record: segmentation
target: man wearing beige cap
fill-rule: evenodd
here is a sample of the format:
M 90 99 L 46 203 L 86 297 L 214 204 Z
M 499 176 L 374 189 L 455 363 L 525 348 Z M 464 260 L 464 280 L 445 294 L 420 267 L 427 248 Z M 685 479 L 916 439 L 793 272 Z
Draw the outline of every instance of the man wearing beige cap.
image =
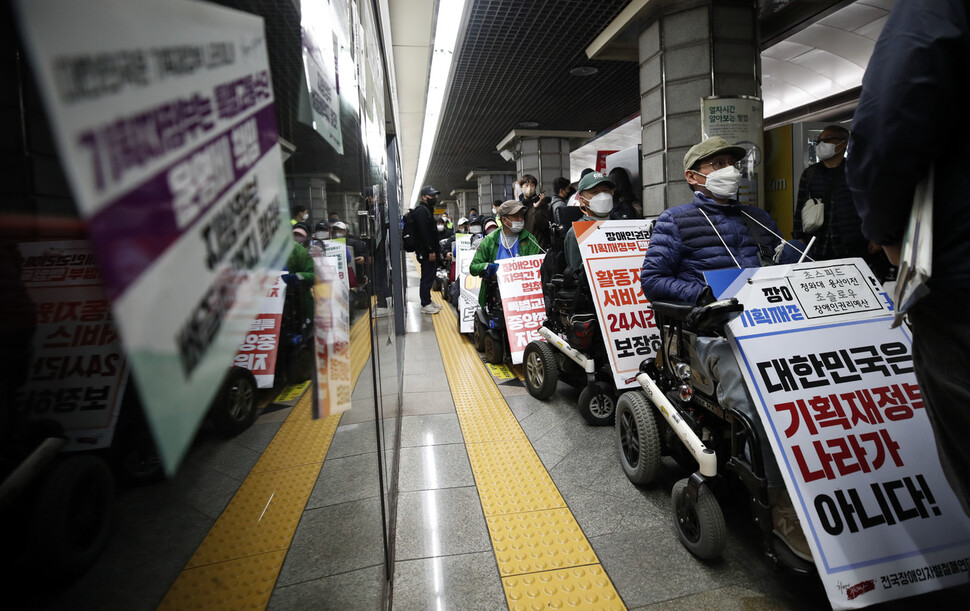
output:
M 686 179 L 693 192 L 693 201 L 664 211 L 658 218 L 646 252 L 641 272 L 641 283 L 644 295 L 651 301 L 668 301 L 703 305 L 713 301 L 713 295 L 704 278 L 703 271 L 714 269 L 760 267 L 763 262 L 797 262 L 802 246 L 795 242 L 798 249 L 786 244 L 783 250 L 776 223 L 763 209 L 737 203 L 736 196 L 741 175 L 735 164 L 747 153 L 744 148 L 731 145 L 722 138 L 714 137 L 693 146 L 685 156 L 683 164 Z M 792 505 L 760 419 L 745 386 L 740 369 L 729 344 L 723 337 L 698 337 L 695 344 L 702 373 L 718 382 L 717 399 L 722 407 L 745 413 L 754 425 L 763 453 L 776 534 L 798 556 L 810 561 L 811 553 Z
M 496 261 L 506 258 L 541 254 L 542 250 L 533 235 L 524 229 L 526 205 L 517 200 L 508 200 L 500 205 L 497 212 L 500 224 L 500 229 L 489 234 L 483 238 L 469 267 L 470 274 L 478 276 L 487 277 L 494 275 L 499 267 Z M 479 294 L 479 302 L 484 308 L 486 298 L 484 289 Z

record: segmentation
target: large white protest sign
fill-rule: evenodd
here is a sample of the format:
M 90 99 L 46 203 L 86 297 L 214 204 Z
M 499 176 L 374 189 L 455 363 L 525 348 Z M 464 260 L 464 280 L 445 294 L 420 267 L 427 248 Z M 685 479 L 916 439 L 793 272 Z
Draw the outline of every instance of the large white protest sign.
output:
M 301 0 L 300 4 L 305 88 L 301 93 L 300 102 L 300 110 L 301 120 L 308 124 L 328 142 L 338 154 L 343 154 L 342 133 L 340 123 L 340 106 L 337 83 L 336 57 L 334 52 L 336 35 L 329 26 L 335 21 L 331 5 L 322 1 Z
M 16 321 L 14 311 L 5 311 L 9 324 L 21 326 L 25 332 L 30 328 L 26 317 L 31 315 L 36 326 L 32 336 L 29 363 L 25 364 L 27 379 L 15 392 L 13 405 L 31 420 L 54 420 L 62 426 L 68 439 L 66 451 L 102 449 L 111 445 L 127 378 L 127 363 L 101 282 L 101 274 L 90 243 L 80 240 L 24 243 L 18 246 L 21 262 L 21 279 L 32 306 L 25 308 L 23 321 Z
M 103 280 L 166 471 L 173 473 L 226 373 L 273 278 L 283 266 L 290 246 L 286 198 L 262 18 L 211 4 L 176 0 L 160 3 L 143 0 L 22 0 L 15 3 L 24 40 L 51 123 L 63 166 L 101 264 Z
M 475 249 L 471 248 L 471 234 L 456 234 L 456 281 L 459 288 L 458 308 L 459 333 L 471 333 L 474 329 L 475 312 L 478 306 L 478 296 L 482 279 L 469 273 L 470 264 L 474 257 Z
M 910 337 L 902 328 L 890 329 L 894 312 L 885 294 L 861 259 L 773 267 L 736 273 L 724 295 L 736 294 L 746 309 L 728 325 L 744 373 L 800 519 L 829 598 L 834 608 L 852 608 L 966 583 L 970 550 L 970 522 L 946 481 L 939 464 L 933 435 L 914 372 Z
M 521 364 L 525 347 L 532 341 L 542 339 L 537 330 L 546 318 L 540 271 L 544 255 L 530 255 L 499 260 L 498 280 L 509 343 L 510 352 L 513 364 Z
M 650 303 L 643 294 L 640 282 L 640 272 L 650 235 L 650 221 L 642 219 L 608 221 L 578 221 L 573 224 L 584 266 L 594 300 L 597 317 L 606 348 L 617 389 L 637 387 L 636 375 L 643 360 L 651 358 L 660 348 L 659 332 Z

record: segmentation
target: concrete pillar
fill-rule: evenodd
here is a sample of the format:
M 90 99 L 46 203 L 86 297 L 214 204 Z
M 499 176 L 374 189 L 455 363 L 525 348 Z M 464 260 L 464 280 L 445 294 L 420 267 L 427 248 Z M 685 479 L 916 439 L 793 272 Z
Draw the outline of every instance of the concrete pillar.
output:
M 640 74 L 643 202 L 644 216 L 650 218 L 659 215 L 663 210 L 689 201 L 691 194 L 685 180 L 682 164 L 684 155 L 689 148 L 701 140 L 701 122 L 700 99 L 707 96 L 758 96 L 760 92 L 760 53 L 757 36 L 757 6 L 751 1 L 703 0 L 672 5 L 642 23 L 638 39 Z
M 466 180 L 477 180 L 478 185 L 477 194 L 477 207 L 481 215 L 491 215 L 491 208 L 494 201 L 505 201 L 514 197 L 514 184 L 518 177 L 508 173 L 488 171 L 472 171 L 467 175 Z
M 451 192 L 457 199 L 457 210 L 455 214 L 455 221 L 461 217 L 467 217 L 469 208 L 479 208 L 479 212 L 481 212 L 479 205 L 478 190 L 466 189 L 457 189 Z

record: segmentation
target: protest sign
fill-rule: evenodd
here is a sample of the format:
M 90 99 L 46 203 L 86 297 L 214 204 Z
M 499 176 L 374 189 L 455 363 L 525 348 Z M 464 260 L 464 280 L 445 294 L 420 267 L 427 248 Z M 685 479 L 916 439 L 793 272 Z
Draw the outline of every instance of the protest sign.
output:
M 300 4 L 301 16 L 302 50 L 304 73 L 304 87 L 300 95 L 300 120 L 309 125 L 323 137 L 325 141 L 331 145 L 336 153 L 343 154 L 343 148 L 337 80 L 336 57 L 334 52 L 336 35 L 329 26 L 334 20 L 329 3 L 307 0 L 301 0 Z
M 833 608 L 854 608 L 965 583 L 970 560 L 970 521 L 947 483 L 939 463 L 933 434 L 914 373 L 910 335 L 902 328 L 890 329 L 894 314 L 888 298 L 861 258 L 747 270 L 735 275 L 733 290 L 746 309 L 727 326 L 743 371 L 813 553 L 816 565 Z
M 660 337 L 652 308 L 643 294 L 640 282 L 640 272 L 650 235 L 650 221 L 642 219 L 607 221 L 578 221 L 573 224 L 586 274 L 594 300 L 598 323 L 603 337 L 617 389 L 639 387 L 635 377 L 643 360 L 653 358 L 660 346 Z
M 456 239 L 456 277 L 459 288 L 458 309 L 459 333 L 473 333 L 475 314 L 478 305 L 478 296 L 481 284 L 481 278 L 470 274 L 469 270 L 470 264 L 474 257 L 476 250 L 471 247 L 471 234 L 457 234 Z
M 545 255 L 531 255 L 498 260 L 499 268 L 497 274 L 512 361 L 513 364 L 521 364 L 525 347 L 532 341 L 542 339 L 537 331 L 546 317 L 541 283 L 540 268 Z
M 234 365 L 248 369 L 253 373 L 258 388 L 273 388 L 282 322 L 282 315 L 286 292 L 282 277 L 278 276 L 268 292 L 258 313 L 252 323 L 233 361 Z
M 111 444 L 127 379 L 127 364 L 101 283 L 101 277 L 96 258 L 88 241 L 66 241 L 23 243 L 18 246 L 21 262 L 21 280 L 33 307 L 23 315 L 32 315 L 36 326 L 33 332 L 26 381 L 16 390 L 13 409 L 23 410 L 31 420 L 53 419 L 62 426 L 68 439 L 65 451 L 108 448 Z M 29 328 L 26 320 L 21 324 L 24 331 Z M 5 287 L 4 291 L 15 291 L 13 287 Z
M 101 265 L 102 279 L 167 473 L 173 473 L 227 372 L 272 279 L 282 267 L 290 248 L 288 213 L 262 18 L 211 4 L 174 0 L 161 4 L 144 0 L 23 0 L 15 3 L 24 40 L 67 178 Z
M 321 418 L 351 409 L 351 378 L 349 305 L 349 292 L 345 283 L 339 279 L 339 264 L 336 258 L 316 254 L 313 258 L 316 278 L 314 288 L 314 328 L 317 375 L 313 398 L 314 418 Z

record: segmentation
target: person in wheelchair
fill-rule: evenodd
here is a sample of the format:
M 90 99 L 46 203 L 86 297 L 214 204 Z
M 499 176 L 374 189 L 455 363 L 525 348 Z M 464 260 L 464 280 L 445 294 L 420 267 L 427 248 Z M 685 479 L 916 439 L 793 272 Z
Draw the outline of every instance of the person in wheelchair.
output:
M 469 268 L 470 274 L 486 278 L 494 277 L 498 269 L 496 261 L 507 258 L 540 254 L 542 250 L 534 236 L 524 229 L 525 205 L 518 200 L 509 200 L 501 204 L 498 210 L 500 229 L 485 236 L 479 245 Z M 480 291 L 479 302 L 484 308 L 485 300 L 485 291 Z
M 609 220 L 613 207 L 613 194 L 614 184 L 608 176 L 602 173 L 594 171 L 586 174 L 580 181 L 577 188 L 577 200 L 583 213 L 582 221 L 594 221 Z M 582 268 L 582 258 L 574 229 L 570 226 L 566 234 L 564 242 L 564 249 L 567 266 L 574 269 Z
M 759 267 L 764 264 L 796 262 L 801 252 L 796 246 L 799 242 L 787 243 L 780 238 L 777 225 L 767 212 L 754 206 L 742 205 L 735 199 L 741 175 L 735 164 L 747 154 L 744 148 L 731 145 L 722 138 L 714 137 L 692 146 L 684 157 L 683 166 L 686 180 L 693 192 L 693 201 L 664 211 L 658 218 L 642 264 L 641 283 L 644 295 L 652 302 L 673 302 L 704 306 L 714 301 L 713 292 L 704 279 L 703 271 L 735 267 Z M 775 534 L 798 556 L 805 560 L 811 560 L 811 552 L 799 523 L 758 413 L 745 385 L 740 368 L 725 337 L 697 335 L 695 347 L 702 375 L 717 382 L 716 399 L 721 407 L 743 413 L 752 423 L 762 454 Z

